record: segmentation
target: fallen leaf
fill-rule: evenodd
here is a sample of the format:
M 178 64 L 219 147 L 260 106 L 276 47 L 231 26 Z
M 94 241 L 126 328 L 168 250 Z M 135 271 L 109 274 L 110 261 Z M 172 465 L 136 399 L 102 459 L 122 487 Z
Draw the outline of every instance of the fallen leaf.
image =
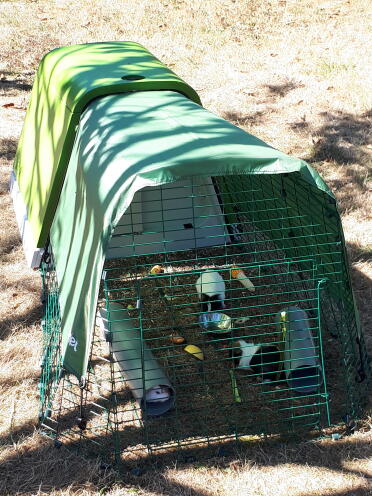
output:
M 10 108 L 20 110 L 24 110 L 26 109 L 22 107 L 18 107 L 13 103 L 9 103 L 7 104 L 3 104 L 2 107 L 5 108 Z

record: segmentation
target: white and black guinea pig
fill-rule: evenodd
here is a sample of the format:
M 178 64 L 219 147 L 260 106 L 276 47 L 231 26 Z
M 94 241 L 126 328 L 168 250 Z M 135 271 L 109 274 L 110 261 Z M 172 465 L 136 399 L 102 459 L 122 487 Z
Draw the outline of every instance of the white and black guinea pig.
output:
M 242 340 L 235 341 L 231 350 L 231 356 L 233 359 L 234 367 L 241 370 L 246 370 L 247 372 L 255 374 L 256 378 L 264 383 L 274 381 L 276 380 L 279 372 L 281 358 L 279 350 L 276 346 L 270 345 L 256 345 L 253 343 Z
M 200 300 L 201 300 L 203 312 L 224 310 L 225 306 L 225 283 L 219 272 L 211 270 L 207 270 L 200 275 L 196 282 L 196 289 Z

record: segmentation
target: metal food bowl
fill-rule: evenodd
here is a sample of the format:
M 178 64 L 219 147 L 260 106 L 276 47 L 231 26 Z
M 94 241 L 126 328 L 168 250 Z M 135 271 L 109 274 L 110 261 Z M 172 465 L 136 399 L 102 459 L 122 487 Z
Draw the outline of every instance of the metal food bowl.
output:
M 209 313 L 204 313 L 199 316 L 199 324 L 204 331 L 208 332 L 212 332 L 218 334 L 222 334 L 230 332 L 232 328 L 232 322 L 231 318 L 227 314 L 216 312 L 211 313 L 207 312 Z

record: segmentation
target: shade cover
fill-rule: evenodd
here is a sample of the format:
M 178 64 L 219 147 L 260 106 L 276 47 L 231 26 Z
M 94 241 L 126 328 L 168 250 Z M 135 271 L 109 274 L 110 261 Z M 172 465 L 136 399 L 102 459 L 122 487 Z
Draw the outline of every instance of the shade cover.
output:
M 145 187 L 169 183 L 192 176 L 205 177 L 241 174 L 266 174 L 299 173 L 309 183 L 332 196 L 322 179 L 308 164 L 278 151 L 176 92 L 168 91 L 155 91 L 106 96 L 94 100 L 83 113 L 51 230 L 51 242 L 55 258 L 60 294 L 63 340 L 64 368 L 78 377 L 85 375 L 94 323 L 101 274 L 110 239 L 115 227 L 133 199 L 135 192 Z
M 194 101 L 200 103 L 197 93 L 171 70 L 165 66 L 144 47 L 135 42 L 106 42 L 67 46 L 56 49 L 46 54 L 39 65 L 15 159 L 14 168 L 18 185 L 23 198 L 36 247 L 44 247 L 48 236 L 74 142 L 77 127 L 83 110 L 93 99 L 105 95 L 136 91 L 171 90 L 178 91 Z

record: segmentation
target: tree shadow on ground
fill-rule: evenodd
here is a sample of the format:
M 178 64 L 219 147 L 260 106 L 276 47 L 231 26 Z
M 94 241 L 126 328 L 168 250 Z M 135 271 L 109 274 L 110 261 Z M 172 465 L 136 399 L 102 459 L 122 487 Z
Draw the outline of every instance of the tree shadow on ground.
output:
M 4 159 L 8 161 L 12 161 L 14 158 L 17 148 L 17 140 L 12 138 L 1 138 L 0 141 L 0 159 Z
M 2 242 L 0 246 L 0 256 L 3 257 L 10 254 L 14 249 L 18 248 L 21 244 L 20 236 L 19 236 L 18 232 L 14 233 L 11 233 L 6 236 Z
M 280 84 L 271 84 L 263 86 L 267 89 L 269 97 L 279 98 L 283 98 L 284 97 L 290 92 L 296 89 L 305 86 L 301 83 L 297 82 L 290 80 Z
M 8 433 L 4 434 L 0 434 L 0 445 L 4 446 L 8 444 L 14 444 L 19 442 L 34 433 L 37 426 L 37 419 L 33 419 L 28 421 L 21 426 L 15 429 L 11 429 Z
M 310 123 L 306 120 L 306 116 L 305 115 L 301 117 L 301 119 L 295 122 L 289 124 L 289 128 L 293 130 L 294 131 L 305 131 L 310 130 Z
M 19 386 L 23 382 L 27 381 L 31 388 L 35 391 L 37 390 L 37 385 L 40 379 L 40 373 L 35 371 L 34 373 L 28 374 L 26 377 L 25 374 L 19 375 L 13 374 L 11 378 L 7 377 L 5 379 L 0 378 L 0 388 L 3 392 L 11 389 L 11 388 Z M 36 418 L 34 423 L 36 427 Z M 1 440 L 1 434 L 0 437 Z
M 25 441 L 24 445 L 18 445 L 16 451 L 5 458 L 0 468 L 0 478 L 6 486 L 8 495 L 16 495 L 21 490 L 25 495 L 39 491 L 48 492 L 65 489 L 72 486 L 76 488 L 90 486 L 96 492 L 106 492 L 118 485 L 122 490 L 130 487 L 149 491 L 160 496 L 205 496 L 211 494 L 210 490 L 193 489 L 190 485 L 171 480 L 168 474 L 169 469 L 190 469 L 196 478 L 199 469 L 208 469 L 238 474 L 251 467 L 271 467 L 292 464 L 298 467 L 311 467 L 324 469 L 346 475 L 356 475 L 365 479 L 369 477 L 364 471 L 345 468 L 344 462 L 348 460 L 368 459 L 372 454 L 372 446 L 367 439 L 346 438 L 336 442 L 283 442 L 279 440 L 269 440 L 250 443 L 226 443 L 203 448 L 185 448 L 179 456 L 165 452 L 160 452 L 144 458 L 128 459 L 114 471 L 106 460 L 88 459 L 83 457 L 85 445 L 80 445 L 81 452 L 71 451 L 74 443 L 66 446 L 35 436 L 32 440 L 31 435 L 34 429 L 34 424 L 29 422 L 12 433 L 11 437 L 0 439 L 3 445 L 10 441 L 16 443 L 21 440 Z M 354 485 L 352 490 L 330 492 L 334 495 L 341 496 L 367 495 L 368 492 L 361 479 L 360 487 Z M 30 435 L 29 442 L 24 439 Z
M 312 154 L 306 159 L 310 162 L 317 162 L 327 160 L 331 160 L 342 165 L 349 164 L 357 162 L 366 167 L 368 162 L 371 158 L 369 153 L 361 148 L 369 144 L 368 140 L 370 135 L 372 112 L 367 112 L 359 116 L 344 112 L 338 111 L 332 112 L 324 112 L 319 115 L 326 121 L 321 127 L 314 131 L 317 138 Z
M 260 110 L 247 114 L 235 111 L 227 111 L 222 113 L 221 117 L 227 120 L 233 124 L 240 127 L 251 126 L 256 126 L 263 125 L 267 119 L 268 116 L 276 111 L 269 103 L 275 104 L 277 100 L 286 96 L 290 92 L 304 85 L 291 80 L 280 84 L 263 85 L 262 88 L 265 90 L 264 103 L 267 103 L 264 110 Z
M 325 123 L 317 129 L 312 129 L 313 145 L 311 152 L 304 160 L 314 165 L 323 176 L 332 172 L 331 176 L 327 181 L 330 189 L 336 193 L 340 213 L 347 213 L 357 210 L 362 211 L 366 209 L 366 200 L 371 190 L 371 170 L 370 166 L 371 160 L 371 154 L 367 148 L 371 124 L 371 112 L 357 116 L 344 112 L 325 112 L 321 114 Z M 305 130 L 307 123 L 296 122 L 288 126 L 294 129 Z
M 29 83 L 30 75 L 34 73 L 27 72 L 21 75 L 16 74 L 12 72 L 1 72 L 0 87 L 0 93 L 6 96 L 12 96 L 17 95 L 19 91 L 26 92 L 31 90 L 33 86 Z
M 372 245 L 367 246 L 365 247 L 352 243 L 349 242 L 347 245 L 348 252 L 349 254 L 349 258 L 351 263 L 364 262 L 371 262 L 372 260 Z
M 0 340 L 4 340 L 7 336 L 11 334 L 19 327 L 30 326 L 36 324 L 41 321 L 42 311 L 42 305 L 36 305 L 29 310 L 18 315 L 17 316 L 11 315 L 9 317 L 5 318 L 0 321 Z
M 370 307 L 372 299 L 372 281 L 368 276 L 364 275 L 358 267 L 359 263 L 363 264 L 372 262 L 372 247 L 361 248 L 361 247 L 353 243 L 347 243 L 347 247 L 349 259 L 351 262 L 351 278 L 357 306 L 360 316 L 362 328 L 365 339 L 367 350 L 372 355 L 372 330 L 371 311 Z
M 230 122 L 235 125 L 241 127 L 252 125 L 259 125 L 266 121 L 265 120 L 267 115 L 273 111 L 269 108 L 264 111 L 257 111 L 251 114 L 245 115 L 239 112 L 233 111 L 229 111 L 222 113 L 222 117 Z

